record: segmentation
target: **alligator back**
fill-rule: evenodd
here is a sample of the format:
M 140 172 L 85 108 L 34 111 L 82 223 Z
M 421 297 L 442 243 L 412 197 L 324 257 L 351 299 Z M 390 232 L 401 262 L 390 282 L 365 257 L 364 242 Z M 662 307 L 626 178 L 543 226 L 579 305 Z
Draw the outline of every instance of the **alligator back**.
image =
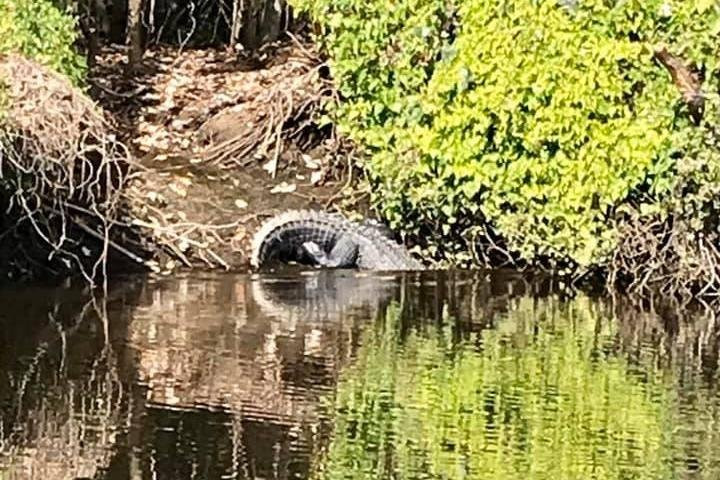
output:
M 273 261 L 287 262 L 289 260 L 297 260 L 302 245 L 306 242 L 314 242 L 324 250 L 329 252 L 345 229 L 344 218 L 338 215 L 302 210 L 290 210 L 274 216 L 263 225 L 254 236 L 252 244 L 251 263 L 253 267 L 258 268 L 263 264 Z
M 357 264 L 358 268 L 372 270 L 425 270 L 423 264 L 412 256 L 404 245 L 398 243 L 392 238 L 392 234 L 388 228 L 373 221 L 366 221 L 361 224 L 352 223 L 355 227 L 355 240 L 359 245 L 359 249 Z
M 252 244 L 251 263 L 253 267 L 258 268 L 269 261 L 280 261 L 297 260 L 301 245 L 306 242 L 314 242 L 326 251 L 331 251 L 341 237 L 348 239 L 358 247 L 356 266 L 361 269 L 382 270 L 423 270 L 423 265 L 411 256 L 404 246 L 397 244 L 380 225 L 374 222 L 367 222 L 360 224 L 348 220 L 341 215 L 309 210 L 293 210 L 284 212 L 272 218 L 261 227 L 254 237 Z

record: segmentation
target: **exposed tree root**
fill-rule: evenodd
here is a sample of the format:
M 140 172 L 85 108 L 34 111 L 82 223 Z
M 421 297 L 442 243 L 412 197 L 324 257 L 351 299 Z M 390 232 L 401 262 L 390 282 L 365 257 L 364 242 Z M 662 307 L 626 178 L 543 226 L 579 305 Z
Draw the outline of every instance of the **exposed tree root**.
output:
M 245 267 L 248 238 L 263 218 L 290 205 L 311 208 L 335 208 L 348 196 L 337 192 L 352 181 L 353 162 L 347 144 L 336 139 L 332 128 L 322 128 L 317 120 L 325 102 L 334 100 L 334 91 L 324 76 L 324 66 L 313 48 L 297 39 L 270 45 L 260 52 L 261 64 L 250 63 L 231 52 L 220 50 L 186 51 L 180 54 L 171 49 L 159 48 L 146 52 L 141 76 L 131 80 L 122 76 L 124 53 L 110 49 L 98 58 L 98 68 L 90 76 L 101 102 L 121 119 L 122 135 L 141 162 L 124 191 L 128 215 L 120 221 L 126 230 L 139 233 L 125 243 L 134 250 L 151 250 L 155 255 L 147 264 L 154 270 L 165 272 L 177 267 L 234 269 Z
M 223 129 L 222 124 L 235 126 L 229 129 L 232 133 L 224 138 L 209 138 L 210 143 L 201 153 L 203 159 L 213 165 L 225 167 L 241 167 L 259 156 L 270 157 L 272 175 L 274 176 L 284 141 L 297 139 L 305 129 L 316 124 L 318 113 L 328 99 L 334 99 L 335 91 L 331 83 L 322 77 L 322 71 L 328 67 L 320 61 L 318 54 L 308 45 L 303 45 L 298 41 L 293 51 L 293 57 L 287 60 L 286 76 L 281 78 L 250 100 L 242 101 L 242 93 L 229 99 L 228 106 L 210 119 L 200 128 L 200 132 L 210 132 Z
M 686 301 L 698 297 L 711 299 L 720 297 L 720 253 L 717 235 L 696 231 L 684 220 L 672 217 L 662 218 L 658 216 L 636 216 L 623 223 L 619 230 L 619 243 L 609 267 L 609 278 L 612 285 L 620 286 L 629 293 L 642 297 L 675 297 Z
M 111 229 L 119 211 L 122 191 L 131 161 L 127 150 L 110 132 L 108 120 L 93 102 L 61 76 L 31 61 L 15 55 L 0 57 L 0 77 L 4 81 L 9 102 L 0 126 L 0 205 L 3 209 L 0 219 L 0 254 L 5 275 L 42 273 L 49 274 L 78 271 L 92 283 L 105 271 L 112 240 Z

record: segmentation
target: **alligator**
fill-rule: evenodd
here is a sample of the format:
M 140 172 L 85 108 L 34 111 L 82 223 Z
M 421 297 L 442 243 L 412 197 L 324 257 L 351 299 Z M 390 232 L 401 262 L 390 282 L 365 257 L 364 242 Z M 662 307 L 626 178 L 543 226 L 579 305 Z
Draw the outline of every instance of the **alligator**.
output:
M 272 217 L 258 231 L 253 238 L 250 263 L 256 269 L 273 262 L 289 263 L 293 262 L 301 264 L 327 268 L 355 268 L 363 270 L 383 270 L 390 271 L 413 270 L 424 270 L 423 264 L 412 256 L 403 245 L 397 243 L 388 228 L 373 220 L 366 220 L 362 222 L 353 222 L 339 214 L 309 210 L 291 210 Z

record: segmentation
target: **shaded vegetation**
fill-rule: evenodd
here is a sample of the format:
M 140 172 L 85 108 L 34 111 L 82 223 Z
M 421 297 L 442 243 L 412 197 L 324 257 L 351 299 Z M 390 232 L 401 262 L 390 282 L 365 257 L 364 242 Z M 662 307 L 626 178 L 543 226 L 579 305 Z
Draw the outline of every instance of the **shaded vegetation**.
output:
M 0 58 L 0 77 L 7 79 L 8 106 L 0 130 L 0 210 L 0 278 L 13 278 L 38 274 L 67 275 L 82 272 L 91 283 L 105 272 L 111 230 L 120 212 L 121 195 L 130 161 L 126 148 L 112 134 L 109 122 L 97 105 L 64 76 L 20 55 L 8 54 Z

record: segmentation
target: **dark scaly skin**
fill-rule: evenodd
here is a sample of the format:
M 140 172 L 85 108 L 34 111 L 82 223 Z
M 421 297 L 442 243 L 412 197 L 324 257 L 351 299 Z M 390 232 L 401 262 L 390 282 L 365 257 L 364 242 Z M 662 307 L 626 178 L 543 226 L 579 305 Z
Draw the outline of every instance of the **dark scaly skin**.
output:
M 258 232 L 253 242 L 251 263 L 255 269 L 270 261 L 307 263 L 328 268 L 356 268 L 368 270 L 424 270 L 423 265 L 411 256 L 404 246 L 395 242 L 386 228 L 374 221 L 366 221 L 362 223 L 352 222 L 339 215 L 306 210 L 284 212 L 270 219 Z

